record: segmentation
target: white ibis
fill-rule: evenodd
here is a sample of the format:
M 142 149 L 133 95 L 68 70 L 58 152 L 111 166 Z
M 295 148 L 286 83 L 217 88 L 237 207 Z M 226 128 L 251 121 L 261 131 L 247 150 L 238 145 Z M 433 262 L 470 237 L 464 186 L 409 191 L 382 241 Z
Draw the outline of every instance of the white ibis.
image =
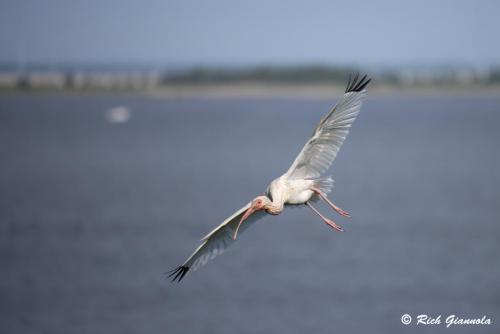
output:
M 169 272 L 169 277 L 173 277 L 172 281 L 181 281 L 186 274 L 194 271 L 209 260 L 220 254 L 237 239 L 237 236 L 259 219 L 267 214 L 276 215 L 280 214 L 287 205 L 306 205 L 328 225 L 336 231 L 344 230 L 332 220 L 327 218 L 314 207 L 312 201 L 323 200 L 334 210 L 342 216 L 350 218 L 349 214 L 334 204 L 327 196 L 333 185 L 333 179 L 329 176 L 321 176 L 328 170 L 336 156 L 362 106 L 362 102 L 366 95 L 366 88 L 370 81 L 365 74 L 361 79 L 357 73 L 351 82 L 351 76 L 343 97 L 326 116 L 321 119 L 312 136 L 304 146 L 287 172 L 270 183 L 263 195 L 255 198 L 224 221 L 217 227 L 201 239 L 201 243 L 190 257 L 180 266 Z

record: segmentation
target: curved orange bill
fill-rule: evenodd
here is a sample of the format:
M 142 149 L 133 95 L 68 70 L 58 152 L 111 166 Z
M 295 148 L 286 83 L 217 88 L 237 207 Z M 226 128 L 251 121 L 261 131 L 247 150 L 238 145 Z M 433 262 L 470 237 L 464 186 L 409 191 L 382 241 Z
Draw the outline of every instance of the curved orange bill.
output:
M 233 240 L 236 240 L 239 229 L 241 225 L 250 215 L 256 211 L 252 205 L 244 214 L 241 219 L 235 231 L 233 236 Z

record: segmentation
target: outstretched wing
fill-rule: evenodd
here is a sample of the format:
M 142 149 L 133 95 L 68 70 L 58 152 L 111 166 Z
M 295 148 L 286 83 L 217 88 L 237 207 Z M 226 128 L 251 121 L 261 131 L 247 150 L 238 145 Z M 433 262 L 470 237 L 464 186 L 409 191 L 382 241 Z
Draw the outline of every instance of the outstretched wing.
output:
M 222 254 L 227 247 L 234 243 L 233 236 L 235 230 L 242 217 L 247 209 L 250 208 L 251 203 L 249 203 L 237 211 L 204 237 L 200 240 L 202 242 L 189 258 L 184 263 L 184 264 L 169 272 L 169 277 L 173 277 L 172 281 L 178 280 L 180 282 L 185 275 L 189 272 L 192 272 L 218 255 Z M 256 211 L 246 219 L 240 227 L 238 235 L 242 233 L 255 222 L 266 215 L 265 211 Z
M 307 179 L 317 178 L 330 167 L 347 135 L 350 128 L 361 108 L 363 99 L 366 95 L 366 88 L 371 79 L 367 79 L 366 74 L 358 81 L 359 76 L 357 73 L 353 80 L 349 76 L 349 81 L 343 97 L 326 116 L 321 119 L 312 136 L 305 145 L 289 169 L 286 174 L 292 179 L 302 178 Z

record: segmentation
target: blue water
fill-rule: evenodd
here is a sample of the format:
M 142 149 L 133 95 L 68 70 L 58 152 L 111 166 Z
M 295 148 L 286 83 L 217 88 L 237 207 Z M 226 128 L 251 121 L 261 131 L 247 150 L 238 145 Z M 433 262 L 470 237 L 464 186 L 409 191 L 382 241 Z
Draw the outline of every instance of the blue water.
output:
M 205 233 L 264 189 L 270 181 L 286 170 L 322 115 L 334 101 L 313 99 L 166 99 L 128 95 L 91 96 L 23 95 L 0 97 L 0 261 L 0 333 L 300 333 L 477 332 L 492 333 L 500 331 L 500 97 L 369 97 L 331 171 L 336 181 L 331 198 L 354 217 L 348 221 L 322 205 L 319 209 L 346 229 L 342 234 L 329 229 L 307 208 L 293 209 L 277 217 L 268 217 L 249 230 L 227 252 L 175 285 L 165 280 L 162 273 L 182 263 Z M 476 318 L 487 315 L 494 323 L 485 327 L 405 326 L 399 320 L 404 313 Z M 132 110 L 130 121 L 120 124 L 106 122 L 105 111 L 120 104 Z

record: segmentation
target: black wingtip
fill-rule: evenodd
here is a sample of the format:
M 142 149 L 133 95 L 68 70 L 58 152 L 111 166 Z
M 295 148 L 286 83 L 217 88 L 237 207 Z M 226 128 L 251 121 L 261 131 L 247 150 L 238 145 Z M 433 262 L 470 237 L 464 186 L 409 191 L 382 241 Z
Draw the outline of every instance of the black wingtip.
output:
M 171 282 L 175 282 L 177 280 L 179 283 L 188 272 L 190 268 L 187 266 L 180 266 L 170 271 L 165 273 L 166 276 L 167 274 L 167 278 L 174 276 Z
M 349 76 L 349 81 L 345 91 L 345 93 L 354 92 L 360 92 L 365 89 L 370 82 L 371 82 L 371 78 L 367 78 L 367 77 L 366 73 L 360 80 L 358 80 L 359 76 L 359 73 L 356 73 L 352 81 L 351 80 L 351 73 Z

